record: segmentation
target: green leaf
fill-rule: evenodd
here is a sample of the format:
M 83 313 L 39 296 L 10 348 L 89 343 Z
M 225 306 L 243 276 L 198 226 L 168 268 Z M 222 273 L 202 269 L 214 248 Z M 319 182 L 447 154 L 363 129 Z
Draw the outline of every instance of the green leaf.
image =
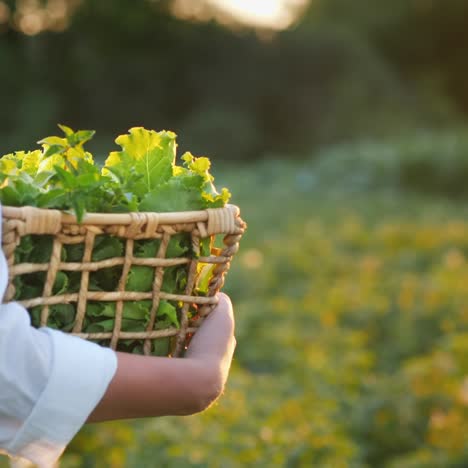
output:
M 29 256 L 33 250 L 34 246 L 33 240 L 31 235 L 22 236 L 19 244 L 15 250 L 15 263 L 21 263 L 27 261 Z
M 84 246 L 83 242 L 78 244 L 68 244 L 64 246 L 64 249 L 66 253 L 66 257 L 68 262 L 79 262 L 82 260 L 84 253 Z
M 67 137 L 73 134 L 74 132 L 71 128 L 62 124 L 58 124 L 58 127 L 64 132 Z
M 129 301 L 124 303 L 122 313 L 123 319 L 140 320 L 145 325 L 147 324 L 152 303 L 151 301 Z M 95 302 L 88 304 L 87 315 L 91 317 L 101 317 L 114 318 L 116 311 L 116 303 L 102 303 Z
M 184 166 L 194 173 L 203 177 L 204 181 L 209 181 L 213 180 L 213 176 L 209 174 L 209 170 L 211 166 L 210 160 L 206 157 L 201 157 L 195 158 L 190 152 L 186 152 L 181 158 L 184 162 Z
M 49 192 L 42 193 L 37 196 L 37 206 L 43 208 L 67 208 L 67 203 L 68 199 L 67 192 L 63 189 L 51 189 Z
M 24 205 L 36 206 L 38 197 L 41 193 L 41 189 L 34 185 L 34 181 L 28 173 L 22 172 L 17 176 L 7 178 L 0 189 L 0 200 L 4 205 L 17 206 L 26 206 Z
M 115 166 L 120 167 L 129 173 L 131 166 L 137 176 L 142 176 L 141 184 L 133 187 L 136 193 L 141 196 L 146 193 L 154 189 L 159 185 L 172 177 L 172 173 L 175 156 L 175 150 L 176 146 L 175 139 L 176 135 L 171 132 L 158 132 L 151 130 L 147 130 L 141 127 L 134 127 L 129 130 L 129 134 L 125 135 L 121 135 L 116 139 L 116 143 L 122 147 L 122 152 L 111 152 L 105 163 L 105 169 Z
M 80 130 L 75 133 L 75 138 L 76 144 L 78 144 L 82 145 L 88 141 L 91 140 L 95 133 L 95 131 L 93 130 Z
M 154 279 L 154 268 L 150 267 L 142 266 L 133 266 L 130 270 L 127 278 L 126 285 L 126 290 L 129 291 L 148 292 L 152 290 L 153 283 Z
M 5 155 L 0 161 L 0 168 L 1 180 L 3 181 L 9 176 L 16 175 L 18 172 L 18 168 L 17 161 L 13 159 L 8 158 L 9 155 Z
M 53 288 L 53 294 L 56 295 L 64 294 L 67 290 L 69 283 L 68 277 L 66 273 L 59 271 L 56 276 Z
M 92 256 L 92 261 L 99 261 L 115 257 L 122 257 L 124 250 L 123 242 L 119 238 L 102 235 L 95 238 L 95 242 L 93 251 Z
M 54 145 L 50 146 L 47 146 L 43 155 L 43 160 L 44 160 L 54 155 L 61 155 L 64 151 L 64 147 L 61 145 Z
M 42 158 L 39 162 L 38 173 L 45 172 L 52 172 L 55 174 L 54 166 L 59 166 L 65 169 L 65 160 L 62 154 L 51 154 L 50 157 L 46 157 L 44 153 Z
M 152 301 L 146 300 L 148 301 L 128 301 L 124 303 L 123 310 L 123 318 L 136 320 L 140 320 L 146 325 L 149 319 L 149 316 L 152 304 Z
M 57 328 L 62 329 L 68 325 L 73 325 L 75 320 L 75 315 L 76 313 L 74 305 L 70 304 L 57 304 L 50 306 L 49 316 L 49 320 L 56 324 Z
M 78 198 L 74 197 L 72 200 L 72 206 L 76 215 L 79 224 L 82 220 L 84 216 L 85 212 L 85 202 L 82 198 Z
M 79 291 L 80 290 L 81 282 L 81 272 L 79 271 L 71 271 L 67 273 L 67 274 L 69 281 L 68 291 L 67 292 L 71 293 L 75 293 Z
M 174 266 L 165 268 L 161 290 L 165 292 L 172 293 L 182 293 L 184 292 L 187 279 L 187 273 L 185 265 L 180 266 Z
M 32 249 L 28 256 L 28 260 L 33 263 L 48 263 L 50 260 L 52 252 L 53 239 L 52 236 L 46 235 L 38 235 L 34 236 L 31 236 Z
M 39 164 L 41 157 L 41 153 L 39 149 L 34 151 L 26 152 L 23 156 L 21 169 L 31 175 L 34 176 L 37 172 Z
M 0 162 L 0 171 L 6 175 L 18 175 L 19 172 L 25 172 L 32 176 L 33 176 L 37 173 L 39 162 L 42 156 L 40 149 L 33 151 L 19 151 L 3 156 Z
M 42 306 L 34 306 L 29 312 L 29 314 L 31 318 L 31 325 L 37 328 L 40 327 L 40 321 Z
M 162 317 L 168 320 L 170 324 L 178 328 L 180 327 L 179 321 L 177 315 L 177 308 L 167 301 L 161 299 L 158 309 L 157 314 L 157 318 Z
M 209 283 L 213 275 L 213 272 L 216 266 L 217 265 L 211 264 L 199 264 L 198 266 L 199 268 L 197 277 L 196 286 L 197 292 L 204 294 L 208 294 Z
M 91 323 L 83 330 L 87 333 L 102 333 L 109 332 L 113 331 L 114 327 L 115 321 L 114 319 L 108 319 L 97 322 Z M 121 330 L 129 332 L 140 332 L 145 331 L 145 326 L 142 322 L 135 320 L 123 319 L 121 325 Z
M 224 188 L 222 189 L 221 194 L 219 194 L 211 189 L 211 184 L 207 184 L 209 185 L 205 185 L 202 193 L 202 197 L 205 202 L 206 207 L 213 208 L 220 208 L 224 207 L 231 197 L 231 194 L 228 189 Z
M 166 258 L 174 258 L 181 257 L 188 253 L 190 249 L 190 235 L 187 233 L 180 233 L 173 235 L 170 239 L 166 252 Z
M 208 237 L 200 240 L 200 255 L 203 256 L 209 256 L 211 255 L 212 243 L 212 237 Z
M 68 171 L 57 165 L 55 165 L 54 168 L 59 179 L 65 188 L 69 189 L 73 189 L 77 187 L 77 181 L 75 177 Z
M 168 355 L 170 350 L 170 343 L 171 341 L 169 337 L 164 337 L 166 338 L 159 338 L 152 341 L 152 349 L 151 354 L 154 356 L 161 356 L 163 357 Z M 140 355 L 143 352 L 139 352 Z
M 39 173 L 35 175 L 34 179 L 34 183 L 38 185 L 39 187 L 44 189 L 48 189 L 48 186 L 55 174 L 53 171 L 45 171 Z
M 22 206 L 22 196 L 20 192 L 16 188 L 16 186 L 11 184 L 11 181 L 10 185 L 4 186 L 0 189 L 0 200 L 3 205 L 8 206 Z
M 74 324 L 76 311 L 75 310 L 75 306 L 71 304 L 55 304 L 50 306 L 47 322 L 47 327 L 64 331 L 69 332 L 72 330 Z M 42 310 L 42 306 L 37 306 L 32 309 L 30 313 L 32 326 L 40 327 L 40 322 Z
M 92 187 L 97 185 L 100 181 L 99 174 L 93 173 L 84 173 L 77 176 L 76 180 L 76 184 L 82 189 L 88 187 Z
M 135 242 L 134 252 L 134 256 L 140 258 L 152 258 L 156 257 L 158 251 L 160 246 L 160 239 L 150 239 L 148 240 L 140 240 Z
M 42 139 L 37 142 L 38 144 L 47 145 L 48 147 L 52 147 L 53 146 L 65 148 L 67 145 L 67 140 L 64 138 L 59 137 L 55 136 L 50 136 L 52 137 L 47 137 Z
M 197 175 L 203 178 L 203 183 L 201 189 L 202 197 L 205 202 L 205 208 L 211 207 L 209 208 L 223 207 L 229 200 L 231 196 L 230 192 L 225 187 L 222 190 L 220 195 L 213 184 L 214 177 L 209 172 L 211 165 L 211 163 L 209 159 L 205 157 L 194 157 L 191 153 L 187 152 L 182 157 L 185 167 L 177 168 L 177 172 L 180 177 L 188 177 L 191 175 Z
M 176 211 L 197 210 L 204 209 L 206 204 L 201 195 L 201 186 L 203 181 L 200 176 L 193 176 L 191 177 L 177 177 L 173 178 L 153 191 L 146 194 L 143 198 L 139 207 L 141 211 L 168 212 Z
M 15 301 L 19 300 L 24 297 L 23 292 L 23 281 L 21 276 L 16 276 L 13 278 L 13 282 L 15 289 L 15 294 L 14 299 Z
M 90 290 L 101 291 L 114 291 L 117 289 L 122 272 L 122 266 L 116 266 L 114 267 L 104 268 L 97 271 L 92 272 L 90 275 L 90 284 L 89 286 Z

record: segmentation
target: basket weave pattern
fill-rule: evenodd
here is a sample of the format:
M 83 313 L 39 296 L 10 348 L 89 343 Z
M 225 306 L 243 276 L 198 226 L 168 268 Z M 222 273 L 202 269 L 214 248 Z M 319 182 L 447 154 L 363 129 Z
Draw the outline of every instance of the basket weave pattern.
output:
M 184 349 L 188 333 L 194 333 L 203 319 L 217 303 L 216 294 L 223 286 L 225 274 L 229 268 L 232 257 L 237 251 L 246 224 L 240 219 L 238 207 L 230 205 L 223 208 L 189 212 L 166 213 L 88 214 L 79 225 L 74 216 L 59 211 L 26 207 L 19 208 L 3 207 L 3 229 L 2 246 L 9 268 L 9 283 L 3 302 L 12 301 L 15 295 L 14 278 L 19 275 L 40 272 L 47 272 L 41 296 L 19 301 L 27 308 L 42 305 L 40 321 L 41 326 L 47 325 L 50 305 L 76 303 L 76 314 L 72 334 L 85 339 L 96 340 L 109 339 L 111 348 L 116 349 L 119 340 L 128 339 L 143 340 L 143 354 L 151 354 L 151 340 L 166 337 L 176 337 L 175 356 L 180 355 Z M 53 235 L 52 253 L 48 263 L 15 263 L 15 249 L 20 243 L 22 237 L 28 235 Z M 102 333 L 84 333 L 83 326 L 88 301 L 106 301 L 115 302 L 115 322 L 112 332 Z M 152 304 L 148 323 L 145 332 L 121 331 L 124 301 L 134 301 L 151 300 Z M 117 236 L 125 241 L 124 256 L 98 261 L 91 261 L 95 238 L 99 235 Z M 122 266 L 122 273 L 116 291 L 89 291 L 89 273 L 115 266 Z M 135 265 L 153 267 L 155 272 L 151 292 L 126 291 L 125 287 L 130 268 Z M 180 328 L 154 329 L 159 304 L 161 299 L 183 303 L 180 312 Z M 184 294 L 173 294 L 161 290 L 165 268 L 178 265 L 187 265 L 187 281 Z M 80 292 L 53 295 L 53 285 L 59 271 L 81 272 Z M 171 236 L 183 232 L 190 233 L 193 255 L 181 258 L 166 258 L 166 252 Z M 194 295 L 198 263 L 215 265 L 206 296 Z M 134 257 L 134 242 L 141 239 L 160 239 L 159 250 L 154 258 Z M 63 245 L 84 243 L 84 253 L 81 262 L 63 262 L 61 258 Z M 211 256 L 200 257 L 200 239 L 223 234 L 224 249 L 212 249 Z M 192 304 L 198 304 L 199 319 L 189 321 L 189 309 Z

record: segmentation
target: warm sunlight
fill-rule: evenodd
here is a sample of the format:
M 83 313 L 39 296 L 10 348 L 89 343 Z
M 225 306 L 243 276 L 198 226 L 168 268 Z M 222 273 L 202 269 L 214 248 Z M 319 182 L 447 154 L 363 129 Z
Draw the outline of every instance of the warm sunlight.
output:
M 236 19 L 242 22 L 256 26 L 272 28 L 273 29 L 283 29 L 288 27 L 295 19 L 295 10 L 292 6 L 305 2 L 290 2 L 283 0 L 210 0 L 211 3 L 221 8 L 232 15 Z
M 308 3 L 308 0 L 207 0 L 196 2 L 189 0 L 174 0 L 173 7 L 173 13 L 180 17 L 202 20 L 216 19 L 222 23 L 229 24 L 237 23 L 251 26 L 263 29 L 276 30 L 280 30 L 288 28 L 296 19 L 300 13 L 302 7 Z

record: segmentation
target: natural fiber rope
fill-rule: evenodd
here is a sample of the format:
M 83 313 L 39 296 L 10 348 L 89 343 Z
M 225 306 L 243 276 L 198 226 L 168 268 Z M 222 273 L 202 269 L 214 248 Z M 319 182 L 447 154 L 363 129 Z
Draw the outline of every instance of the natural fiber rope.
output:
M 130 270 L 132 264 L 134 241 L 132 238 L 128 238 L 126 242 L 125 260 L 124 263 L 121 276 L 118 287 L 118 292 L 125 292 L 126 283 Z M 110 346 L 112 349 L 116 349 L 117 343 L 119 338 L 119 334 L 121 330 L 122 321 L 123 309 L 124 304 L 122 298 L 116 302 L 116 310 L 114 322 L 114 327 L 111 340 Z
M 81 279 L 80 289 L 78 299 L 77 310 L 74 327 L 72 331 L 76 333 L 81 331 L 86 311 L 87 301 L 87 296 L 89 280 L 89 276 L 90 270 L 83 270 L 82 274 Z M 85 244 L 83 258 L 83 264 L 89 263 L 91 261 L 92 253 L 93 248 L 95 239 L 95 235 L 93 231 L 88 231 L 85 238 Z
M 130 291 L 120 292 L 98 291 L 88 291 L 87 299 L 92 301 L 111 302 L 115 302 L 119 300 L 126 301 L 136 301 L 152 299 L 152 292 L 142 292 Z M 39 297 L 16 301 L 28 308 L 45 304 L 50 305 L 74 302 L 77 302 L 79 296 L 78 292 L 47 297 Z M 161 291 L 159 298 L 170 301 L 175 301 L 188 302 L 200 305 L 216 303 L 216 298 L 210 297 L 175 294 L 168 293 Z
M 149 332 L 120 332 L 120 339 L 126 339 L 151 340 L 159 338 L 174 337 L 179 333 L 179 330 L 171 328 L 173 329 L 157 330 L 153 330 Z M 92 340 L 96 340 L 109 339 L 112 337 L 112 332 L 101 332 L 97 333 L 78 333 L 73 335 Z M 187 333 L 195 333 L 198 327 L 190 327 L 187 329 Z
M 208 296 L 213 297 L 221 289 L 224 284 L 224 277 L 230 267 L 231 258 L 237 253 L 242 235 L 245 230 L 246 226 L 245 222 L 240 218 L 238 208 L 234 206 L 235 210 L 230 210 L 235 215 L 234 220 L 235 228 L 230 231 L 238 232 L 235 234 L 230 234 L 225 236 L 223 240 L 225 247 L 218 256 L 227 260 L 216 264 L 208 289 Z M 205 317 L 209 314 L 216 304 L 213 303 L 202 306 L 199 311 L 200 319 L 197 324 L 199 326 Z
M 61 254 L 62 245 L 60 241 L 56 238 L 54 238 L 51 256 L 49 264 L 49 268 L 47 272 L 47 275 L 42 294 L 43 298 L 49 298 L 52 294 L 53 286 L 57 275 Z M 43 308 L 41 314 L 41 318 L 40 322 L 41 326 L 46 326 L 49 314 L 49 305 L 46 303 Z
M 221 209 L 207 209 L 208 215 L 208 220 L 207 227 L 206 231 L 208 236 L 216 234 L 231 234 L 236 233 L 237 229 L 236 222 L 236 218 L 239 214 L 238 208 L 231 205 Z
M 177 339 L 175 352 L 175 356 L 180 356 L 184 350 L 188 326 L 189 325 L 188 314 L 190 303 L 185 302 L 181 310 L 180 329 Z M 197 269 L 197 261 L 196 257 L 200 254 L 200 241 L 196 232 L 192 232 L 192 248 L 195 256 L 194 260 L 190 263 L 186 288 L 186 294 L 190 294 L 194 287 Z
M 165 269 L 158 265 L 155 270 L 155 275 L 152 288 L 152 304 L 150 312 L 150 316 L 146 330 L 149 334 L 153 329 L 155 324 L 157 311 L 160 303 L 160 293 Z M 170 238 L 170 234 L 164 233 L 163 237 L 156 256 L 159 259 L 165 257 Z M 143 346 L 144 355 L 149 355 L 151 350 L 151 343 L 150 339 L 146 339 Z
M 132 220 L 127 229 L 124 235 L 124 237 L 128 238 L 129 239 L 134 239 L 134 238 L 137 234 L 141 232 L 141 227 L 145 224 L 146 220 L 144 213 L 137 213 L 135 212 L 130 214 Z
M 61 212 L 57 210 L 39 210 L 38 208 L 26 206 L 21 208 L 23 224 L 20 224 L 18 228 L 19 235 L 22 236 L 29 234 L 57 234 L 61 227 Z
M 91 272 L 110 267 L 123 265 L 125 261 L 125 257 L 114 257 L 109 259 L 98 261 L 93 261 L 81 263 L 71 262 L 64 262 L 59 264 L 59 270 L 64 271 L 89 271 Z M 132 265 L 155 267 L 167 267 L 180 265 L 189 263 L 191 259 L 183 258 L 166 259 L 160 258 L 133 258 Z M 49 268 L 49 263 L 38 264 L 28 263 L 23 263 L 11 266 L 11 271 L 14 276 L 42 271 L 47 271 Z M 199 261 L 204 261 L 207 263 L 223 263 L 225 259 L 214 257 L 200 257 Z

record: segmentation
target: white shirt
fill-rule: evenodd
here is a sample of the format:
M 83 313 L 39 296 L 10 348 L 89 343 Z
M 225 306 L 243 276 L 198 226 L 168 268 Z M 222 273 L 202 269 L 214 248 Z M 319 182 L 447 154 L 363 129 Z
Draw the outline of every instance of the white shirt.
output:
M 79 338 L 48 328 L 35 329 L 31 326 L 29 316 L 25 308 L 16 303 L 0 304 L 0 452 L 32 461 L 40 468 L 49 468 L 53 466 L 67 445 L 80 429 L 104 394 L 117 368 L 117 360 L 115 352 Z M 0 299 L 4 294 L 7 283 L 7 262 L 0 248 Z M 2 218 L 0 206 L 0 236 Z

